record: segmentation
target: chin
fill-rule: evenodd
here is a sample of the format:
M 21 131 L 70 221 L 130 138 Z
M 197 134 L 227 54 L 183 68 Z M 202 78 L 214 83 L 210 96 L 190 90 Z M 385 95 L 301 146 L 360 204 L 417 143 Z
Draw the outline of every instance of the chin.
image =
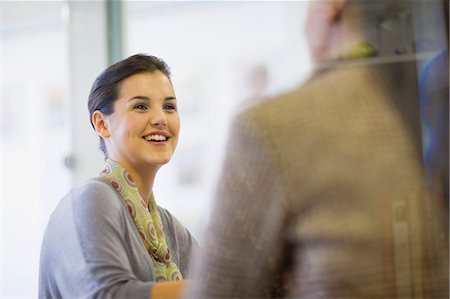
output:
M 149 162 L 154 165 L 161 166 L 162 166 L 168 163 L 171 159 L 171 157 L 166 157 L 168 158 L 153 159 L 152 158 Z

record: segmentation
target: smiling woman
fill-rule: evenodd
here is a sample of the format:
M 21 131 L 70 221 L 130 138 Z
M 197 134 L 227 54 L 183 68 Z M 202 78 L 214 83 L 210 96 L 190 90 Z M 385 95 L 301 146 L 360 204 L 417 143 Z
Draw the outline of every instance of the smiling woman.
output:
M 114 113 L 108 115 L 100 110 L 92 111 L 92 122 L 97 132 L 105 144 L 105 154 L 111 159 L 119 163 L 129 171 L 132 176 L 138 179 L 137 184 L 145 200 L 151 192 L 156 171 L 170 160 L 177 144 L 180 125 L 176 104 L 176 100 L 172 85 L 168 77 L 161 71 L 147 72 L 135 74 L 123 80 L 118 97 L 113 106 Z
M 180 127 L 176 98 L 167 64 L 157 57 L 139 54 L 130 57 L 111 66 L 98 76 L 93 85 L 88 104 L 91 122 L 100 139 L 100 148 L 105 156 L 106 164 L 99 177 L 91 179 L 75 188 L 62 199 L 51 218 L 45 234 L 41 255 L 39 298 L 104 298 L 147 298 L 168 287 L 173 291 L 180 291 L 184 285 L 181 281 L 188 276 L 190 261 L 197 244 L 186 228 L 166 210 L 156 205 L 152 190 L 155 177 L 160 167 L 170 161 L 177 144 Z

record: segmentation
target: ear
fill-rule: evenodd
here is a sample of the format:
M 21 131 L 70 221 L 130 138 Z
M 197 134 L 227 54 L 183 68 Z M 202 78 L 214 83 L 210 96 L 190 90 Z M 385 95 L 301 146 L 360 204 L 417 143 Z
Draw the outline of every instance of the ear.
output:
M 309 9 L 305 26 L 305 33 L 308 43 L 310 53 L 314 62 L 320 62 L 327 59 L 330 54 L 330 50 L 333 45 L 331 41 L 333 33 L 336 24 L 339 20 L 341 16 L 343 8 L 347 5 L 348 0 L 330 0 L 324 1 L 318 0 L 310 1 Z
M 328 17 L 331 22 L 335 22 L 341 18 L 344 7 L 347 5 L 348 1 L 349 0 L 336 0 L 332 2 L 330 2 L 330 5 L 328 13 Z
M 97 110 L 93 112 L 92 117 L 92 122 L 96 131 L 98 135 L 105 139 L 111 136 L 109 129 L 109 125 L 108 125 L 106 116 L 101 112 L 101 111 Z

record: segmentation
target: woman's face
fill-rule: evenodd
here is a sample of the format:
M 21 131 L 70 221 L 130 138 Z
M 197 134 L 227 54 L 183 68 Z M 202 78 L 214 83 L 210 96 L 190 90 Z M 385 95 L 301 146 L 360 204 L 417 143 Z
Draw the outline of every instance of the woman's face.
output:
M 138 73 L 125 79 L 120 85 L 118 98 L 114 104 L 114 112 L 105 118 L 110 136 L 105 141 L 110 158 L 118 162 L 123 166 L 137 170 L 144 167 L 154 166 L 158 168 L 169 161 L 177 145 L 180 123 L 175 95 L 171 82 L 161 71 Z

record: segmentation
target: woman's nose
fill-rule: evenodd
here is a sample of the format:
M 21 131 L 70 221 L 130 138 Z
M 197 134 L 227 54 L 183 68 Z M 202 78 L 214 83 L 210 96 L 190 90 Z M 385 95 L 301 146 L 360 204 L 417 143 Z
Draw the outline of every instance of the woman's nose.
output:
M 152 125 L 153 126 L 157 128 L 162 128 L 166 126 L 167 126 L 167 122 L 165 114 L 163 110 L 161 109 L 156 109 L 152 111 L 150 120 Z

